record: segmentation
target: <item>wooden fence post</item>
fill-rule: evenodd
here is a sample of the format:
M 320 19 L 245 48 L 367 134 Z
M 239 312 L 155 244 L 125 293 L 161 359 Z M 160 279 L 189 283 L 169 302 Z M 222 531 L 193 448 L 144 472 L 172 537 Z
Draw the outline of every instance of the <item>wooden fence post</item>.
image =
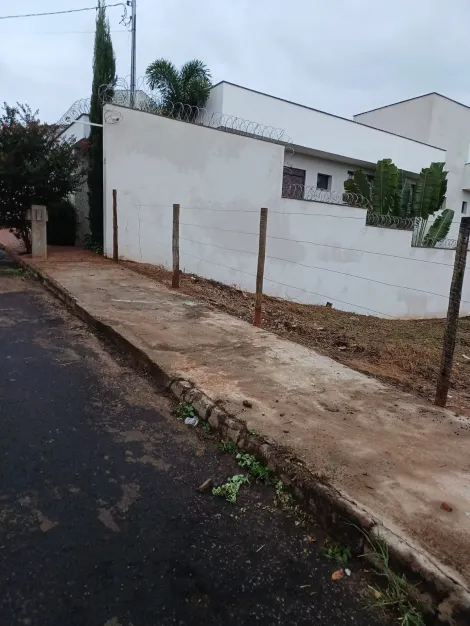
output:
M 113 238 L 113 261 L 117 263 L 119 258 L 118 247 L 118 230 L 117 207 L 117 190 L 113 189 Z
M 255 302 L 254 321 L 254 326 L 260 327 L 261 323 L 263 283 L 266 246 L 268 208 L 261 208 L 260 215 L 259 240 L 258 263 L 257 269 Z
M 180 284 L 180 271 L 179 264 L 180 266 L 179 251 L 179 233 L 180 211 L 180 204 L 173 204 L 173 232 L 172 241 L 173 263 L 172 288 L 179 288 Z
M 450 377 L 452 368 L 459 314 L 462 291 L 470 233 L 470 217 L 463 217 L 461 220 L 454 263 L 454 267 L 449 297 L 446 328 L 444 334 L 443 349 L 434 405 L 443 407 L 446 406 L 448 390 L 450 385 Z

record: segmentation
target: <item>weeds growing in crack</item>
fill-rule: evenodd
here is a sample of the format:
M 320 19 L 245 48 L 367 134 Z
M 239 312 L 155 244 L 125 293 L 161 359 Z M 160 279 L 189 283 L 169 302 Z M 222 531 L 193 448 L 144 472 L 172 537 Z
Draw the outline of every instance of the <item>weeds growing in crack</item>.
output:
M 183 420 L 187 418 L 193 418 L 197 416 L 193 407 L 190 403 L 185 402 L 181 402 L 176 408 L 174 412 L 177 418 Z
M 228 503 L 235 504 L 236 502 L 238 493 L 241 485 L 249 482 L 249 477 L 245 475 L 235 475 L 229 478 L 228 478 L 227 482 L 220 486 L 212 488 L 212 494 L 216 496 L 220 496 L 225 498 Z
M 35 273 L 30 270 L 22 267 L 17 268 L 13 267 L 9 267 L 5 268 L 0 268 L 0 275 L 17 276 L 24 278 L 28 278 L 30 279 L 35 277 Z
M 402 626 L 425 626 L 424 620 L 418 604 L 412 596 L 412 587 L 404 575 L 398 575 L 389 568 L 389 553 L 388 546 L 384 539 L 379 536 L 372 537 L 360 529 L 370 547 L 370 551 L 361 556 L 371 557 L 380 569 L 375 572 L 377 576 L 385 579 L 385 583 L 383 588 L 376 587 L 369 585 L 371 595 L 370 606 L 384 612 L 393 611 L 398 615 L 398 623 Z
M 326 557 L 342 565 L 346 565 L 348 561 L 351 557 L 351 549 L 338 543 L 329 545 L 326 549 Z
M 274 499 L 275 505 L 287 514 L 296 518 L 295 525 L 304 525 L 308 520 L 308 516 L 302 508 L 296 502 L 294 497 L 284 485 L 280 479 L 275 484 L 275 497 Z
M 218 444 L 218 449 L 222 452 L 230 454 L 235 454 L 238 450 L 238 449 L 235 443 L 229 440 L 222 442 Z
M 199 424 L 203 430 L 207 432 L 211 432 L 212 429 L 209 423 L 209 422 L 202 420 L 199 423 Z
M 266 484 L 271 484 L 273 479 L 273 473 L 266 465 L 258 461 L 255 456 L 249 454 L 239 453 L 236 456 L 236 460 L 239 466 L 248 470 L 249 474 L 258 481 L 264 482 Z

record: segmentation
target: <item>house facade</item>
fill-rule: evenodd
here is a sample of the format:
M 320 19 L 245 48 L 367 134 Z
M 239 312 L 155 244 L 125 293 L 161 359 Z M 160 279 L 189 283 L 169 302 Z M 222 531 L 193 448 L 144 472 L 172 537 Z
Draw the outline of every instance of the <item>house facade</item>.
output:
M 461 214 L 470 214 L 470 107 L 437 93 L 431 93 L 389 105 L 353 116 L 355 121 L 372 127 L 400 134 L 415 140 L 432 144 L 440 147 L 446 151 L 445 161 L 448 172 L 448 184 L 446 198 L 446 207 L 455 211 L 455 219 L 448 237 L 456 238 Z
M 432 162 L 445 160 L 445 151 L 426 140 L 406 136 L 393 130 L 374 128 L 357 121 L 347 119 L 224 81 L 212 87 L 204 116 L 216 119 L 220 116 L 220 126 L 234 124 L 236 118 L 253 121 L 254 126 L 283 130 L 282 140 L 286 145 L 286 174 L 293 182 L 306 187 L 305 199 L 315 197 L 307 190 L 316 189 L 332 193 L 333 197 L 339 197 L 344 188 L 344 182 L 356 168 L 361 168 L 372 177 L 378 160 L 390 157 L 394 163 L 411 177 L 415 176 Z

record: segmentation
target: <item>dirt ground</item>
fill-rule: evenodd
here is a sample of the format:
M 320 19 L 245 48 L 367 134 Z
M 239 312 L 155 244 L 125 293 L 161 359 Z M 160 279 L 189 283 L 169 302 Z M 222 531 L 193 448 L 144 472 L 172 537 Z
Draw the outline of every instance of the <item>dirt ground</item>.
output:
M 316 350 L 350 367 L 433 401 L 441 354 L 445 320 L 440 319 L 418 320 L 391 320 L 351 313 L 316 305 L 305 305 L 270 297 L 264 297 L 262 327 L 282 337 Z M 253 321 L 254 294 L 246 292 L 190 274 L 181 274 L 180 291 L 205 301 L 223 311 L 246 321 Z M 470 318 L 461 318 L 459 325 L 451 387 L 447 407 L 461 414 L 470 415 Z M 171 287 L 171 272 L 153 265 L 122 261 L 122 265 Z

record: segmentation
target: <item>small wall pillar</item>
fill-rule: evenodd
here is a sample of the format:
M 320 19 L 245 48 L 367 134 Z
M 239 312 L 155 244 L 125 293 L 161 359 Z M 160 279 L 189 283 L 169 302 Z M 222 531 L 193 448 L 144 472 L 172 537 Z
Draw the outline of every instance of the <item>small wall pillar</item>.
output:
M 32 205 L 30 210 L 27 213 L 27 219 L 31 221 L 31 233 L 32 257 L 46 259 L 47 257 L 47 224 L 48 218 L 46 206 L 38 205 Z

